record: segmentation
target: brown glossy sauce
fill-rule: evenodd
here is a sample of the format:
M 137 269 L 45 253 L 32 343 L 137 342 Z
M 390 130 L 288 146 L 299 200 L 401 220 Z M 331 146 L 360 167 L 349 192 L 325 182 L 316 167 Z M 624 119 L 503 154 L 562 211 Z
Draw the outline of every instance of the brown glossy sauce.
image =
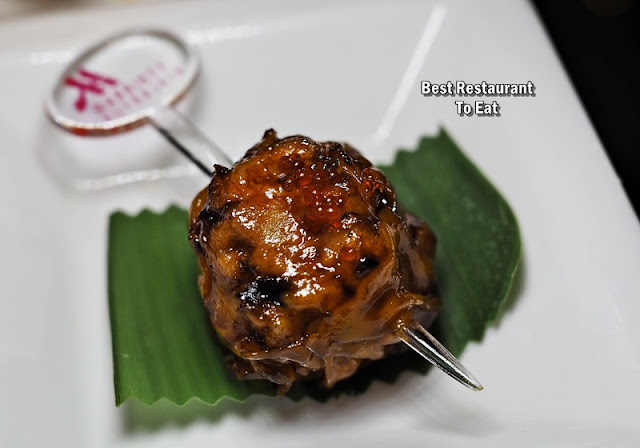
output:
M 196 196 L 190 210 L 190 239 L 198 255 L 201 268 L 200 288 L 212 322 L 220 338 L 235 354 L 232 364 L 239 378 L 264 378 L 279 384 L 283 393 L 297 379 L 317 377 L 326 388 L 353 374 L 364 359 L 381 359 L 397 341 L 396 329 L 409 324 L 419 313 L 432 318 L 439 307 L 438 299 L 432 297 L 435 239 L 425 224 L 397 208 L 395 194 L 385 176 L 350 146 L 332 142 L 317 143 L 307 137 L 295 136 L 280 139 L 271 129 L 231 170 L 217 166 L 209 186 Z

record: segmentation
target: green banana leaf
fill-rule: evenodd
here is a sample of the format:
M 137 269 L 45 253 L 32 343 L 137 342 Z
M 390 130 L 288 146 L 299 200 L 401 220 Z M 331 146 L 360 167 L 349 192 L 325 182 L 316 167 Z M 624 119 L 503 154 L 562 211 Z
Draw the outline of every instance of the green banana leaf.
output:
M 275 394 L 272 385 L 262 381 L 238 381 L 229 372 L 225 364 L 227 350 L 219 344 L 206 314 L 197 286 L 198 269 L 195 256 L 187 240 L 187 211 L 172 206 L 160 215 L 146 210 L 134 217 L 117 212 L 111 216 L 109 229 L 108 278 L 116 406 L 131 398 L 150 405 L 162 398 L 181 405 L 194 397 L 212 406 L 224 398 L 242 401 L 254 393 Z M 521 249 L 518 225 L 513 213 L 503 197 L 467 158 L 445 132 L 441 131 L 438 136 L 422 139 L 414 151 L 399 151 L 392 165 L 379 167 L 388 175 L 403 206 L 429 223 L 437 237 L 436 273 L 443 308 L 430 331 L 456 355 L 460 355 L 468 341 L 480 341 L 487 327 L 500 316 L 515 280 Z M 375 380 L 393 382 L 402 371 L 426 372 L 429 363 L 410 351 L 362 367 L 357 374 L 328 391 L 311 384 L 296 384 L 288 394 L 292 400 L 307 396 L 322 400 L 344 393 L 351 394 L 361 393 Z

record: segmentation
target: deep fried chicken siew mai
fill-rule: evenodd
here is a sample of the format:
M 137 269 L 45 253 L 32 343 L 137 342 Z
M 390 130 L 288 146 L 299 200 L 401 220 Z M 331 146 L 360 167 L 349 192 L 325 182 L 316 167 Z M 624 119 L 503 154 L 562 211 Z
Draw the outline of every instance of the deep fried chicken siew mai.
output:
M 427 325 L 439 309 L 439 301 L 434 295 L 434 268 L 435 238 L 426 224 L 397 206 L 395 193 L 385 176 L 351 146 L 333 142 L 318 143 L 304 136 L 294 136 L 278 139 L 274 130 L 268 130 L 261 141 L 230 169 L 217 165 L 209 185 L 196 196 L 191 206 L 189 239 L 198 255 L 201 273 L 198 283 L 212 323 L 221 340 L 233 353 L 232 367 L 240 379 L 267 379 L 279 385 L 279 392 L 285 392 L 297 379 L 317 380 L 326 388 L 354 374 L 363 361 L 381 359 L 398 348 L 398 330 L 415 319 Z

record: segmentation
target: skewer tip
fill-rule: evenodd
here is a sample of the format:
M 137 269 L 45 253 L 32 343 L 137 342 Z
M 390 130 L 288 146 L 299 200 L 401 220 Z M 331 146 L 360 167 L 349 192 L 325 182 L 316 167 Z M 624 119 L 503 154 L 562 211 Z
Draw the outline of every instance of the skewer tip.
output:
M 419 354 L 448 375 L 471 390 L 478 391 L 483 390 L 483 386 L 467 368 L 458 360 L 438 341 L 425 329 L 415 321 L 411 327 L 402 327 L 399 336 L 402 341 Z

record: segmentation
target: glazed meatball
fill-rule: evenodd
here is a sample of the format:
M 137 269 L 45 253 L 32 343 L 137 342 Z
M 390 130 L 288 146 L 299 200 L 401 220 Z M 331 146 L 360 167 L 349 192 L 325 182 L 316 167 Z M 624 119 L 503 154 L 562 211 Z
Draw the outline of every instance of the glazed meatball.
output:
M 267 379 L 279 385 L 279 391 L 284 392 L 298 379 L 312 379 L 327 387 L 354 374 L 363 361 L 384 358 L 399 341 L 398 331 L 418 318 L 424 324 L 435 316 L 440 304 L 434 293 L 433 259 L 435 248 L 435 238 L 426 224 L 398 208 L 394 191 L 383 173 L 349 145 L 332 142 L 318 143 L 302 135 L 278 139 L 274 130 L 268 130 L 261 141 L 230 169 L 217 165 L 208 187 L 198 194 L 191 205 L 189 238 L 198 256 L 201 271 L 199 286 L 212 323 L 220 339 L 233 352 L 232 367 L 240 379 Z

